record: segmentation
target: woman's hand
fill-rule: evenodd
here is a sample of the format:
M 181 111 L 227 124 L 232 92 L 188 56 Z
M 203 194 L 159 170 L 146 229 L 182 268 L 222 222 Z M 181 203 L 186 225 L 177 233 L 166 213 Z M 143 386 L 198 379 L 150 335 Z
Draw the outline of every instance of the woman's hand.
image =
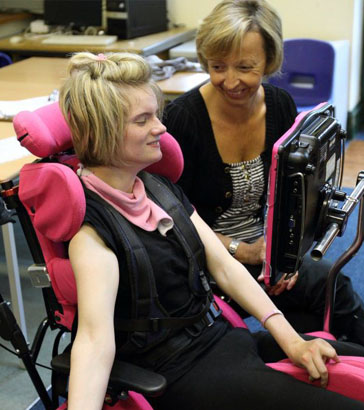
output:
M 273 286 L 266 287 L 266 289 L 267 293 L 271 296 L 276 296 L 280 295 L 283 291 L 292 289 L 296 283 L 298 278 L 298 270 L 293 276 L 288 279 L 286 279 L 286 274 L 283 275 L 277 283 Z M 264 273 L 261 273 L 258 278 L 257 280 L 261 283 L 264 279 Z
M 266 246 L 265 241 L 263 236 L 253 243 L 247 244 L 249 243 L 241 242 L 235 255 L 235 259 L 244 264 L 254 265 L 258 265 L 262 264 L 265 258 Z
M 291 344 L 289 348 L 288 356 L 298 366 L 306 368 L 309 374 L 309 380 L 312 381 L 320 379 L 321 387 L 326 387 L 328 383 L 328 371 L 326 366 L 326 362 L 331 359 L 339 363 L 339 359 L 335 350 L 329 343 L 322 339 L 315 339 L 308 341 L 306 341 L 301 338 L 296 342 Z
M 261 265 L 265 258 L 266 246 L 265 241 L 263 235 L 253 243 L 248 243 L 241 241 L 234 256 L 234 258 L 243 264 L 256 265 Z M 231 237 L 216 233 L 217 236 L 224 245 L 226 249 L 228 249 L 232 239 Z

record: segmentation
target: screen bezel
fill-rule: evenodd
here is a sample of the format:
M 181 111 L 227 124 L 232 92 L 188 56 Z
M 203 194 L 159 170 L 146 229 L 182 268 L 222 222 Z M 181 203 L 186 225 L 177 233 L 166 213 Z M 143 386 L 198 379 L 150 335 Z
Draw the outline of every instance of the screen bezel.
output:
M 327 183 L 337 186 L 341 183 L 342 161 L 342 139 L 340 135 L 342 131 L 340 125 L 334 117 L 334 109 L 332 105 L 324 102 L 310 111 L 300 113 L 292 126 L 274 145 L 272 152 L 272 163 L 270 167 L 265 224 L 266 256 L 263 266 L 264 281 L 267 286 L 273 286 L 279 279 L 283 272 L 291 275 L 295 273 L 301 265 L 303 257 L 323 230 L 319 225 L 323 222 L 318 208 L 321 186 Z M 327 154 L 325 158 L 320 158 L 320 148 L 324 154 L 326 149 Z M 287 252 L 289 240 L 293 243 L 289 252 Z M 293 182 L 297 193 L 293 193 Z M 307 166 L 310 161 L 317 165 L 312 167 L 311 163 Z M 291 212 L 295 216 L 289 220 Z M 299 151 L 300 155 L 295 154 Z

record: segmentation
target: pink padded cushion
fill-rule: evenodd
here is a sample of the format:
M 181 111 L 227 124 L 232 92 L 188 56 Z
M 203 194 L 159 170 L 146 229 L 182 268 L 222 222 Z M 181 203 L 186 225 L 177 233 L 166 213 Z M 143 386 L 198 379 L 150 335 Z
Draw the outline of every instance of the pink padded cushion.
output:
M 229 322 L 232 327 L 235 327 L 248 328 L 244 321 L 243 320 L 230 305 L 223 300 L 218 296 L 214 295 L 215 302 L 217 303 L 219 307 L 222 311 L 222 316 L 225 320 Z
M 69 240 L 77 233 L 83 221 L 85 212 L 85 201 L 84 192 L 80 181 L 72 169 L 64 165 L 55 163 L 35 163 L 25 165 L 20 172 L 19 197 L 33 221 L 34 227 L 42 234 L 49 239 L 55 242 L 61 242 Z
M 77 291 L 75 279 L 71 264 L 69 259 L 54 257 L 49 262 L 47 266 L 51 279 L 53 288 L 56 294 L 58 301 L 63 305 L 72 305 L 77 306 Z
M 34 111 L 23 111 L 17 114 L 13 120 L 13 125 L 18 139 L 21 145 L 28 149 L 32 154 L 38 157 L 45 157 L 59 153 L 72 147 L 72 140 L 69 128 L 61 112 L 58 102 L 40 108 Z M 182 174 L 184 164 L 182 152 L 178 143 L 168 132 L 161 135 L 160 145 L 163 155 L 162 159 L 157 163 L 147 168 L 147 171 L 168 177 L 172 182 L 176 182 Z
M 77 292 L 76 283 L 70 260 L 65 258 L 55 257 L 49 259 L 45 256 L 47 263 L 47 270 L 50 276 L 53 289 L 58 301 L 62 306 L 62 311 L 56 311 L 56 322 L 71 330 L 77 308 Z M 43 252 L 45 253 L 44 247 Z
M 34 155 L 38 157 L 44 157 L 64 151 L 72 147 L 71 133 L 59 107 L 58 102 L 40 108 L 32 112 L 28 111 L 22 111 L 15 116 L 13 120 L 13 125 L 18 139 L 21 145 L 28 149 Z
M 340 363 L 336 363 L 332 361 L 328 362 L 327 366 L 329 374 L 329 382 L 327 388 L 327 390 L 333 391 L 356 400 L 364 401 L 364 357 L 340 356 Z M 275 363 L 269 363 L 268 366 L 276 370 L 289 374 L 297 379 L 310 384 L 307 371 L 292 364 L 289 359 L 288 359 Z M 320 384 L 319 380 L 311 383 L 319 388 Z
M 167 132 L 160 135 L 160 145 L 163 156 L 159 162 L 153 164 L 146 168 L 146 171 L 164 176 L 168 178 L 173 182 L 177 182 L 181 175 L 183 171 L 184 165 L 184 161 L 182 151 L 179 144 L 172 135 Z

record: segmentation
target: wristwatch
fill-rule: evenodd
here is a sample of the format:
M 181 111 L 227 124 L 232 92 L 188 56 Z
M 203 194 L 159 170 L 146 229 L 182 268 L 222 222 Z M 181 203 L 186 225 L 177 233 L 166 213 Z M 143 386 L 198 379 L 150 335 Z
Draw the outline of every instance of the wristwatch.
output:
M 232 239 L 232 240 L 229 245 L 228 250 L 231 255 L 234 256 L 237 250 L 240 243 L 240 241 L 235 239 Z

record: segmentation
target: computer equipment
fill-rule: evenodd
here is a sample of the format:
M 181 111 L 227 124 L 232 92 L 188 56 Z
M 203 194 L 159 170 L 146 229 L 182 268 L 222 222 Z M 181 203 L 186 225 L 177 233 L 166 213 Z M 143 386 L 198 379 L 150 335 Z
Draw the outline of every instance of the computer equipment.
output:
M 113 43 L 117 40 L 117 36 L 113 35 L 50 35 L 50 36 L 42 40 L 42 44 L 50 44 L 81 45 L 108 45 Z
M 313 242 L 321 239 L 330 223 L 335 220 L 339 223 L 340 217 L 340 210 L 337 206 L 337 201 L 345 200 L 345 193 L 340 191 L 344 148 L 344 140 L 346 134 L 334 116 L 334 107 L 324 102 L 308 112 L 302 112 L 297 118 L 294 124 L 274 145 L 272 156 L 272 163 L 269 176 L 269 184 L 265 225 L 266 253 L 266 259 L 264 265 L 265 284 L 269 286 L 275 284 L 284 273 L 288 277 L 294 275 L 301 265 L 303 257 L 311 247 Z
M 44 0 L 44 19 L 46 24 L 70 27 L 73 29 L 81 31 L 88 27 L 93 27 L 105 31 L 111 35 L 116 35 L 122 39 L 128 39 L 146 35 L 167 30 L 167 15 L 166 0 L 56 0 Z
M 168 30 L 167 23 L 167 11 L 166 0 L 107 0 L 106 5 L 107 31 L 110 34 L 116 34 L 119 38 L 128 39 L 164 31 Z
M 102 19 L 102 8 L 104 1 L 102 0 L 69 0 L 65 1 L 61 0 L 44 0 L 44 19 L 46 24 L 60 26 L 71 27 L 77 30 L 83 27 L 95 26 L 96 27 L 101 27 L 105 25 Z

